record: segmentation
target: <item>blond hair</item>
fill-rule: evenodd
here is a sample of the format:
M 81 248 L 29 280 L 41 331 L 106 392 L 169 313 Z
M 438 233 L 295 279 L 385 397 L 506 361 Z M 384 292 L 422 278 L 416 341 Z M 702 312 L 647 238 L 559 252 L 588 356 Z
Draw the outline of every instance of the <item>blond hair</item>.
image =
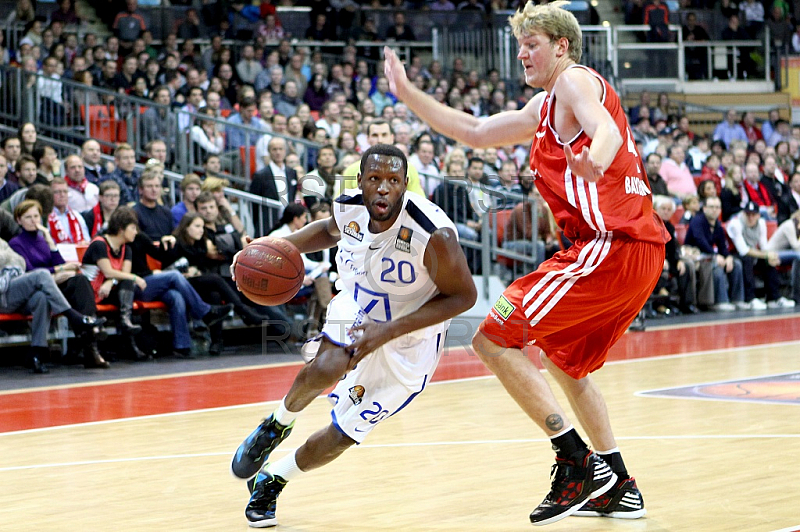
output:
M 514 35 L 517 39 L 537 33 L 547 35 L 554 41 L 565 37 L 569 42 L 568 52 L 569 58 L 579 63 L 582 53 L 582 34 L 579 23 L 572 13 L 562 8 L 570 2 L 561 0 L 542 5 L 538 5 L 529 0 L 526 5 L 508 19 Z
M 202 184 L 201 190 L 211 192 L 218 191 L 230 186 L 230 181 L 227 179 L 208 176 Z

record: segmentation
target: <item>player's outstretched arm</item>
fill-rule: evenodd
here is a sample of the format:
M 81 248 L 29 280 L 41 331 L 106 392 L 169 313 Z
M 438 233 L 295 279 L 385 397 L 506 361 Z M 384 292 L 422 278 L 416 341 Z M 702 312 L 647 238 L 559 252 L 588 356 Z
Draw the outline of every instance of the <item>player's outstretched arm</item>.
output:
M 296 246 L 301 253 L 310 253 L 334 247 L 338 243 L 340 234 L 333 217 L 332 216 L 324 220 L 320 220 L 307 225 L 299 230 L 283 238 Z
M 538 110 L 544 94 L 536 95 L 522 110 L 501 112 L 488 118 L 481 119 L 441 104 L 431 97 L 418 89 L 408 80 L 403 64 L 395 53 L 388 47 L 384 47 L 385 60 L 384 65 L 384 72 L 390 84 L 391 91 L 401 100 L 421 119 L 437 131 L 447 136 L 472 147 L 489 147 L 513 144 L 529 143 L 538 126 L 539 120 Z
M 455 232 L 451 228 L 435 230 L 425 249 L 424 263 L 440 293 L 412 313 L 394 321 L 379 323 L 370 323 L 354 328 L 363 332 L 362 337 L 348 347 L 352 353 L 351 368 L 365 356 L 385 343 L 408 333 L 455 317 L 471 308 L 477 299 L 477 291 L 462 250 L 459 245 Z

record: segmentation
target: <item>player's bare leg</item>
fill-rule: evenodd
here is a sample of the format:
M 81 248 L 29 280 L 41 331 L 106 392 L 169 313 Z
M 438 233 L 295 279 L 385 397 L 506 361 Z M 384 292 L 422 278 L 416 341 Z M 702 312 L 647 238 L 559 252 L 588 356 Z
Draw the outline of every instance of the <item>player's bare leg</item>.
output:
M 588 501 L 575 515 L 591 517 L 611 517 L 629 519 L 635 519 L 646 515 L 642 496 L 633 477 L 630 477 L 614 438 L 605 401 L 598 387 L 589 376 L 579 379 L 572 378 L 551 361 L 546 355 L 542 354 L 541 359 L 543 364 L 563 389 L 577 417 L 596 451 L 619 478 L 614 487 L 601 497 Z
M 318 431 L 311 435 L 305 443 L 297 449 L 295 456 L 298 467 L 304 472 L 313 470 L 329 463 L 338 457 L 346 450 L 356 443 L 355 441 L 340 431 L 331 423 L 325 428 Z
M 600 450 L 614 449 L 617 445 L 612 430 L 605 401 L 599 389 L 590 376 L 579 379 L 575 379 L 567 374 L 542 353 L 540 357 L 544 366 L 563 389 L 582 427 L 586 432 L 594 448 Z
M 557 401 L 548 383 L 537 367 L 532 364 L 520 349 L 504 348 L 491 341 L 479 331 L 473 339 L 472 344 L 474 350 L 481 360 L 497 377 L 511 396 L 523 410 L 549 437 L 562 432 L 565 427 L 571 425 L 565 413 Z
M 485 365 L 496 375 L 507 391 L 536 424 L 540 426 L 550 438 L 553 448 L 556 452 L 556 466 L 553 470 L 551 490 L 540 505 L 531 513 L 530 519 L 533 525 L 545 525 L 562 519 L 580 510 L 586 502 L 603 494 L 614 487 L 617 477 L 606 462 L 588 449 L 556 400 L 552 390 L 538 368 L 530 362 L 520 349 L 504 348 L 493 342 L 479 331 L 473 339 L 472 346 Z
M 233 475 L 239 478 L 252 479 L 267 461 L 271 452 L 288 436 L 299 413 L 326 389 L 336 384 L 349 368 L 351 357 L 344 349 L 323 338 L 316 358 L 303 367 L 295 379 L 289 392 L 275 411 L 260 424 L 243 442 L 238 448 L 233 458 L 231 468 Z
M 323 337 L 318 355 L 309 363 L 304 366 L 298 374 L 284 400 L 285 407 L 292 412 L 299 412 L 304 409 L 327 388 L 336 384 L 347 371 L 352 356 L 341 347 L 336 346 Z

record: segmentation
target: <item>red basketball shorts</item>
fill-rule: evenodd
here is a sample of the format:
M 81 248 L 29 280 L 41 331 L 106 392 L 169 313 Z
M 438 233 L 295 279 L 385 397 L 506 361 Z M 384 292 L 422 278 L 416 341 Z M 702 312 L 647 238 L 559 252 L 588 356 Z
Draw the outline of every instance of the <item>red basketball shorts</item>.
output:
M 610 348 L 625 332 L 651 294 L 662 271 L 665 253 L 665 246 L 607 235 L 602 235 L 592 240 L 578 243 L 541 264 L 536 271 L 516 280 L 503 293 L 480 326 L 480 331 L 491 341 L 504 348 L 521 348 L 534 345 L 542 349 L 555 364 L 573 378 L 579 379 L 602 367 Z

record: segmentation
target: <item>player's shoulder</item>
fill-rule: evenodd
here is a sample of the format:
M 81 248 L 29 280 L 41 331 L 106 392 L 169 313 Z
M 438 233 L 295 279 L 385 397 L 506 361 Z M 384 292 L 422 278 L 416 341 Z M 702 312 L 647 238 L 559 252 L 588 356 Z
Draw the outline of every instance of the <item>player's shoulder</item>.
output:
M 437 230 L 443 228 L 456 228 L 453 223 L 440 207 L 427 199 L 416 194 L 412 194 L 406 193 L 406 199 L 405 212 L 407 219 L 414 222 L 419 228 L 429 234 L 433 234 Z
M 363 197 L 359 189 L 345 189 L 338 197 L 334 199 L 334 203 L 342 205 L 353 206 L 364 206 Z
M 584 91 L 588 91 L 591 86 L 595 91 L 599 90 L 604 96 L 607 89 L 607 82 L 599 73 L 589 67 L 579 64 L 575 64 L 565 69 L 558 77 L 553 90 L 559 94 L 580 95 Z

